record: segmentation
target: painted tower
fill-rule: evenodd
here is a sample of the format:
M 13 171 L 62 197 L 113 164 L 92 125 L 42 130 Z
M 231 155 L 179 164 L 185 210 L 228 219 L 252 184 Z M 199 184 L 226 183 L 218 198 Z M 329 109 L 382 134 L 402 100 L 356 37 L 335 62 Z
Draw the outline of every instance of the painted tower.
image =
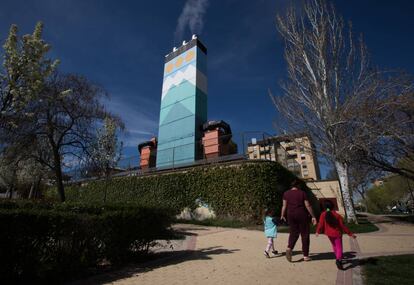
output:
M 193 162 L 197 159 L 201 158 L 202 152 L 200 141 L 202 137 L 202 126 L 207 120 L 207 79 L 206 75 L 207 63 L 207 49 L 194 34 L 190 42 L 184 42 L 181 47 L 172 49 L 174 50 L 165 57 L 164 75 L 161 99 L 158 142 L 156 166 L 159 168 L 168 168 L 175 165 L 186 164 Z

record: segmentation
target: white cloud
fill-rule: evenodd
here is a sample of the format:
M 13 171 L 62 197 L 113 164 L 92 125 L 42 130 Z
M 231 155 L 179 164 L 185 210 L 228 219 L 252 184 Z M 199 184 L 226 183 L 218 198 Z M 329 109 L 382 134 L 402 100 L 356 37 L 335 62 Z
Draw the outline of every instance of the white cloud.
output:
M 113 99 L 105 103 L 109 111 L 121 117 L 124 122 L 126 127 L 126 131 L 119 140 L 122 140 L 125 147 L 136 146 L 141 142 L 150 139 L 152 136 L 157 135 L 158 129 L 158 112 L 152 114 L 150 110 L 157 110 L 156 102 L 151 101 L 147 99 L 143 98 L 139 102 L 139 104 L 131 104 L 130 100 Z

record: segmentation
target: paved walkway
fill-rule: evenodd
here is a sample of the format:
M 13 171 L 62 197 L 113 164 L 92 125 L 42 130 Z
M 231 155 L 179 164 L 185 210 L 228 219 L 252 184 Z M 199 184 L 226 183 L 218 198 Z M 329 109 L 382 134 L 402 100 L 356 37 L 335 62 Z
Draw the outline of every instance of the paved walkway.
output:
M 358 259 L 374 256 L 402 254 L 410 253 L 414 255 L 414 226 L 405 224 L 376 220 L 380 228 L 379 232 L 364 234 L 359 234 L 356 241 L 344 236 L 344 251 L 349 259 L 344 271 L 337 271 L 335 264 L 335 258 L 331 251 L 330 244 L 325 236 L 311 236 L 311 256 L 313 260 L 309 262 L 304 262 L 300 253 L 300 241 L 298 243 L 292 263 L 288 263 L 282 254 L 269 259 L 264 257 L 263 252 L 266 242 L 263 233 L 259 231 L 187 225 L 176 225 L 175 228 L 186 233 L 186 240 L 174 241 L 162 248 L 157 249 L 161 258 L 137 267 L 131 267 L 120 271 L 91 278 L 76 284 L 206 284 L 309 284 L 332 284 L 357 285 L 362 284 Z M 284 251 L 287 243 L 288 234 L 278 234 L 276 246 L 279 251 Z

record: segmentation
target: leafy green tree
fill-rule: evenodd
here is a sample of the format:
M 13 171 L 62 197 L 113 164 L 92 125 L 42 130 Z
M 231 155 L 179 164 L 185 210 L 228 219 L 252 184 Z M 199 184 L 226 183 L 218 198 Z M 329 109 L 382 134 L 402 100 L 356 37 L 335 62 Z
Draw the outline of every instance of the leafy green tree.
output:
M 374 213 L 384 213 L 390 205 L 392 201 L 392 197 L 385 187 L 383 185 L 381 186 L 375 186 L 369 189 L 366 194 L 367 199 L 366 204 L 368 211 Z
M 377 213 L 383 213 L 388 211 L 391 207 L 401 203 L 401 204 L 405 205 L 408 200 L 413 200 L 414 194 L 413 192 L 414 188 L 414 183 L 409 179 L 403 176 L 397 175 L 391 175 L 384 178 L 382 185 L 371 187 L 366 193 L 366 201 L 368 208 L 368 210 Z

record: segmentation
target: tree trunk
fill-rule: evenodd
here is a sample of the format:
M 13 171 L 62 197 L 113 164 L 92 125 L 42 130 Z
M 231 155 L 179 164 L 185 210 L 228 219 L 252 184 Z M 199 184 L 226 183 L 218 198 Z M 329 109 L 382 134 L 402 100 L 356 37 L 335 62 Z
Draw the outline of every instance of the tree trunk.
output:
M 109 177 L 110 176 L 106 175 L 105 180 L 104 196 L 103 202 L 106 203 L 107 195 L 107 191 L 109 179 Z
M 14 185 L 12 185 L 14 184 L 10 185 L 8 191 L 7 190 L 8 198 L 11 199 L 13 198 L 13 191 Z
M 335 164 L 339 179 L 341 187 L 341 191 L 345 210 L 347 222 L 357 222 L 356 217 L 355 210 L 353 206 L 352 199 L 350 191 L 348 184 L 348 166 L 344 163 L 337 161 L 336 160 Z
M 56 183 L 58 192 L 60 199 L 61 202 L 65 202 L 65 195 L 64 191 L 63 178 L 61 166 L 60 156 L 58 150 L 54 149 L 53 151 L 54 159 L 54 167 L 56 179 Z
M 36 199 L 40 198 L 40 187 L 42 179 L 41 177 L 38 177 L 37 181 L 35 185 L 34 198 Z
M 368 208 L 367 204 L 367 200 L 365 194 L 366 189 L 365 191 L 365 189 L 359 190 L 357 188 L 357 190 L 361 197 L 363 202 L 366 213 L 368 211 L 367 208 Z
M 29 194 L 28 199 L 32 199 L 34 195 L 35 187 L 35 183 L 34 180 L 31 184 L 31 186 Z

